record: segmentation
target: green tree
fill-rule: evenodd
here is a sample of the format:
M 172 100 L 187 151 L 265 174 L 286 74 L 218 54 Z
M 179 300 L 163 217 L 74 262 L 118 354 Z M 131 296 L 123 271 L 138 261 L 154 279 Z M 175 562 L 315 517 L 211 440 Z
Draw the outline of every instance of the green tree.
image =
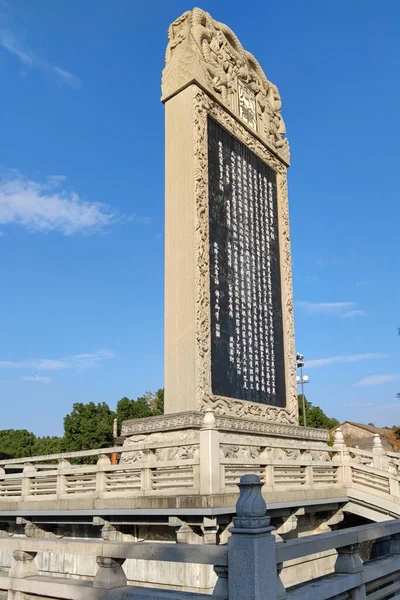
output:
M 118 429 L 120 432 L 122 421 L 127 420 L 149 417 L 163 414 L 164 410 L 164 389 L 159 389 L 156 393 L 148 392 L 135 400 L 124 397 L 117 402 L 116 413 L 118 424 Z
M 0 430 L 0 455 L 2 459 L 15 458 L 19 458 L 27 456 L 33 456 L 36 438 L 34 434 L 24 429 L 13 430 L 12 428 L 7 430 Z
M 86 404 L 82 403 L 74 403 L 72 412 L 67 414 L 64 419 L 64 434 L 62 446 L 64 451 L 77 451 L 108 447 L 113 445 L 113 422 L 115 415 L 106 402 L 95 404 L 93 401 Z
M 63 438 L 56 436 L 46 436 L 42 437 L 37 437 L 34 444 L 33 455 L 36 456 L 41 456 L 49 454 L 57 454 L 62 452 L 63 444 Z
M 313 406 L 305 397 L 305 405 L 306 419 L 307 427 L 325 429 L 329 430 L 339 425 L 339 421 L 334 418 L 330 418 L 323 412 L 321 408 L 317 406 Z M 298 396 L 299 420 L 299 424 L 302 425 L 304 424 L 302 395 L 300 393 Z
M 151 398 L 150 396 L 149 403 L 152 411 L 152 415 L 155 416 L 164 414 L 164 388 L 160 388 L 155 394 L 150 393 Z
M 118 425 L 118 429 L 120 432 L 121 425 L 124 420 L 136 419 L 141 418 L 153 416 L 150 408 L 145 397 L 144 396 L 134 400 L 127 397 L 123 397 L 118 401 L 116 409 L 116 413 Z

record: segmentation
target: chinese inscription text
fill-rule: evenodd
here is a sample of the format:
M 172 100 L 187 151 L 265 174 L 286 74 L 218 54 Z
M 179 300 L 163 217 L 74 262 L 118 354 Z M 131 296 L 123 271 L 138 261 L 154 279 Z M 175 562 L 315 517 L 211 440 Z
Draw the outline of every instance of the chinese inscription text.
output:
M 213 120 L 209 118 L 208 126 L 209 184 L 210 276 L 211 300 L 211 354 L 212 392 L 217 395 L 284 407 L 286 403 L 279 250 L 275 172 Z

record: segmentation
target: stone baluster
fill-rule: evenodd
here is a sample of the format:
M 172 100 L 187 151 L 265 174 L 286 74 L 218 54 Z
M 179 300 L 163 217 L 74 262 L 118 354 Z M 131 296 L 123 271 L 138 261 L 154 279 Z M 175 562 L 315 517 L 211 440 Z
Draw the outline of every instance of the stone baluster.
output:
M 281 579 L 281 574 L 283 567 L 283 563 L 278 563 L 277 566 L 277 600 L 285 600 L 287 596 L 285 587 Z
M 15 578 L 19 579 L 34 576 L 38 574 L 37 565 L 35 559 L 37 552 L 28 552 L 20 550 L 13 550 L 13 561 L 9 573 L 9 579 Z
M 106 454 L 101 454 L 98 459 L 97 463 L 96 482 L 96 493 L 98 494 L 102 493 L 106 491 L 106 487 L 107 475 L 106 470 L 111 466 L 111 462 L 109 458 Z
M 206 545 L 213 545 L 217 544 L 218 533 L 220 528 L 217 519 L 208 517 L 203 517 L 203 524 L 201 525 L 201 529 L 203 533 L 203 543 Z
M 376 433 L 373 437 L 373 444 L 372 448 L 373 456 L 373 467 L 379 469 L 383 469 L 383 463 L 384 451 L 380 435 Z
M 351 484 L 352 479 L 351 468 L 350 464 L 351 460 L 350 454 L 345 442 L 342 430 L 339 428 L 335 430 L 334 438 L 333 449 L 338 452 L 338 458 L 341 464 L 340 471 L 340 479 L 342 484 L 347 485 Z
M 262 483 L 257 475 L 250 474 L 242 477 L 239 484 L 240 496 L 236 506 L 236 516 L 233 520 L 234 525 L 231 531 L 231 536 L 228 541 L 228 574 L 229 600 L 278 600 L 278 586 L 275 537 L 271 534 L 273 528 L 269 526 L 270 520 L 266 515 L 266 504 L 261 493 Z
M 265 466 L 265 485 L 266 489 L 270 491 L 274 489 L 274 465 L 270 464 Z
M 202 427 L 199 433 L 199 441 L 200 447 L 199 451 L 200 467 L 200 495 L 206 495 L 219 494 L 221 490 L 220 464 L 219 432 L 216 428 L 216 422 L 214 413 L 212 409 L 208 408 L 205 412 Z
M 305 480 L 307 485 L 311 487 L 313 487 L 313 480 L 314 482 L 313 473 L 313 467 L 310 463 L 310 465 L 305 466 Z
M 61 458 L 63 459 L 59 459 L 57 470 L 57 496 L 60 497 L 67 493 L 67 481 L 65 475 L 62 470 L 66 469 L 71 468 L 71 464 L 67 459 Z
M 225 566 L 214 565 L 214 571 L 218 577 L 213 593 L 215 595 L 221 598 L 221 600 L 228 600 L 229 596 L 228 579 L 228 568 Z
M 38 573 L 37 565 L 35 559 L 37 552 L 27 552 L 20 550 L 13 550 L 13 559 L 9 573 L 9 584 L 7 596 L 7 600 L 23 600 L 26 596 L 18 590 L 18 580 L 36 576 Z M 15 586 L 17 590 L 13 590 Z
M 398 534 L 394 534 L 391 536 L 390 549 L 390 555 L 400 555 L 400 533 L 396 533 Z
M 338 554 L 335 565 L 335 573 L 340 574 L 355 574 L 363 572 L 363 563 L 359 555 L 359 544 L 352 544 L 341 548 L 337 549 Z M 366 600 L 366 592 L 365 585 L 361 585 L 351 591 L 351 600 Z
M 141 471 L 141 490 L 144 492 L 151 491 L 153 488 L 153 474 L 151 466 L 145 466 Z M 143 449 L 143 462 L 151 465 L 154 461 L 154 455 L 150 449 Z
M 22 474 L 22 497 L 26 497 L 30 495 L 31 491 L 31 477 L 35 476 L 37 472 L 35 467 L 32 463 L 27 463 L 24 467 Z
M 388 472 L 390 476 L 389 481 L 390 489 L 390 493 L 391 495 L 396 497 L 400 497 L 400 485 L 399 476 L 397 473 L 397 469 L 391 468 L 390 469 L 390 464 L 388 467 Z
M 127 585 L 127 579 L 122 566 L 126 559 L 121 559 L 98 556 L 96 560 L 98 568 L 93 581 L 93 587 L 101 589 L 111 589 L 123 587 Z
M 4 468 L 0 466 L 0 481 L 4 480 L 4 479 L 6 472 Z M 0 493 L 0 497 L 4 496 L 3 495 L 3 493 Z

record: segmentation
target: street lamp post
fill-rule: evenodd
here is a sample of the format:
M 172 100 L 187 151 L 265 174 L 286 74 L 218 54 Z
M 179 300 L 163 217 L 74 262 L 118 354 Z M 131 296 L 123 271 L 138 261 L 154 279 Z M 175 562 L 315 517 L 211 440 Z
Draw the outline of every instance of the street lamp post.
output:
M 303 426 L 305 427 L 307 426 L 306 413 L 305 399 L 304 390 L 304 384 L 309 382 L 309 379 L 307 375 L 303 375 L 304 357 L 302 354 L 297 354 L 296 357 L 297 362 L 297 366 L 300 370 L 300 377 L 297 377 L 297 383 L 301 383 L 302 398 L 303 418 Z

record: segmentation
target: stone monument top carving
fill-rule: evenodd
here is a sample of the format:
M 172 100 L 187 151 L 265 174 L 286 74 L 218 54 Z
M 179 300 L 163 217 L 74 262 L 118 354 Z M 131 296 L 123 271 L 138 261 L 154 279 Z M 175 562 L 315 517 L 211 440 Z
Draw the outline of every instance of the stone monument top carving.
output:
M 235 34 L 228 26 L 213 19 L 210 14 L 198 8 L 186 12 L 170 25 L 168 32 L 169 41 L 166 53 L 166 62 L 162 79 L 162 97 L 163 103 L 194 81 L 257 134 L 268 147 L 288 166 L 290 158 L 289 143 L 285 136 L 286 131 L 281 112 L 282 104 L 277 86 L 269 81 L 254 56 L 244 48 Z

